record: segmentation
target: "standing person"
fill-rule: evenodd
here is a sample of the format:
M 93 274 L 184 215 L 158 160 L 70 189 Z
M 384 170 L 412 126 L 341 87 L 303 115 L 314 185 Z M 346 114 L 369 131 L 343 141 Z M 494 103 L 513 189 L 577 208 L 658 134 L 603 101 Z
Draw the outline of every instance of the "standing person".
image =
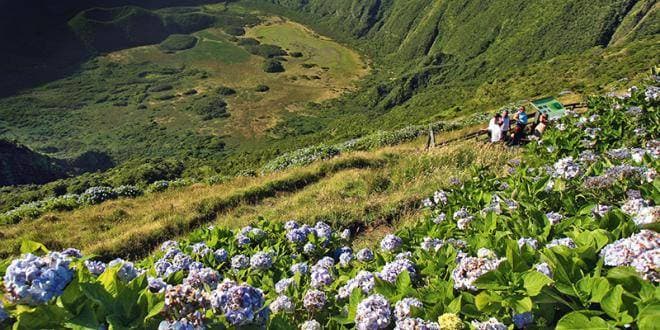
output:
M 508 110 L 504 110 L 502 114 L 501 121 L 501 125 L 502 137 L 504 141 L 508 141 L 509 140 L 508 133 L 509 135 L 510 125 L 510 120 Z
M 542 135 L 547 126 L 548 122 L 548 115 L 546 114 L 542 114 L 539 118 L 539 122 L 536 126 L 534 130 L 534 135 L 540 138 Z
M 502 130 L 500 125 L 501 123 L 501 115 L 497 112 L 490 121 L 489 124 L 488 129 L 490 137 L 490 141 L 493 143 L 499 142 L 502 138 Z
M 516 126 L 514 132 L 513 140 L 508 144 L 513 145 L 519 145 L 521 140 L 525 134 L 525 129 L 528 122 L 528 116 L 526 112 L 526 108 L 522 105 L 517 112 L 514 117 L 516 120 Z

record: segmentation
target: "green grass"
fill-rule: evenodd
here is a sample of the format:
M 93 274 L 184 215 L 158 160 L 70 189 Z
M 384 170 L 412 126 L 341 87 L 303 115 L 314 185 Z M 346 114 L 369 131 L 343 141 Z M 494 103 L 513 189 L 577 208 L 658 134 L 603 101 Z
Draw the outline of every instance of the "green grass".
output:
M 348 154 L 332 160 L 317 163 L 310 166 L 256 177 L 239 177 L 228 182 L 210 186 L 200 184 L 132 199 L 121 199 L 69 212 L 48 213 L 33 221 L 26 221 L 10 226 L 0 226 L 0 256 L 17 253 L 23 238 L 39 241 L 52 248 L 72 246 L 109 258 L 116 256 L 135 256 L 147 254 L 158 242 L 185 234 L 194 228 L 215 223 L 235 227 L 247 224 L 261 214 L 274 221 L 285 221 L 293 218 L 308 222 L 322 219 L 331 223 L 345 225 L 354 223 L 373 228 L 382 225 L 389 225 L 407 217 L 419 215 L 418 202 L 439 186 L 446 185 L 450 177 L 462 178 L 469 173 L 469 165 L 483 165 L 498 168 L 515 155 L 515 151 L 483 146 L 476 142 L 460 143 L 421 154 L 422 139 L 407 144 L 368 152 Z

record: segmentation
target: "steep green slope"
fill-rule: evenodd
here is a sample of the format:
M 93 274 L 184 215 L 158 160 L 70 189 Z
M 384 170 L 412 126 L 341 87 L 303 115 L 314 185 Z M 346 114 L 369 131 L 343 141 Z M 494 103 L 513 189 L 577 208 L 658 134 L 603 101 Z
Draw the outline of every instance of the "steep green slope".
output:
M 16 144 L 10 141 L 0 139 L 0 186 L 7 185 L 14 185 L 32 183 L 43 183 L 57 179 L 66 175 L 66 166 L 60 161 L 37 153 L 24 146 Z

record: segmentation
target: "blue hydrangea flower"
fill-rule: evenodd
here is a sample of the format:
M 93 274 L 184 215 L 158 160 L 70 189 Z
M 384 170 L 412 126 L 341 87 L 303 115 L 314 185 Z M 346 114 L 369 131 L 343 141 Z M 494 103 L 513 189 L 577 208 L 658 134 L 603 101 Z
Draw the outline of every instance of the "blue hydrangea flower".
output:
M 314 253 L 316 251 L 316 247 L 313 243 L 309 242 L 310 243 L 305 244 L 303 248 L 303 252 L 306 254 L 310 255 Z
M 358 304 L 355 318 L 356 328 L 359 330 L 365 330 L 384 329 L 388 327 L 391 321 L 391 311 L 390 306 L 386 298 L 379 294 L 375 294 L 368 297 Z
M 239 246 L 243 246 L 248 245 L 251 243 L 251 239 L 247 236 L 242 234 L 239 234 L 237 237 L 237 243 Z
M 318 221 L 315 226 L 314 229 L 318 238 L 322 241 L 328 241 L 331 239 L 332 235 L 332 228 L 327 224 L 321 221 Z
M 299 224 L 294 220 L 290 220 L 286 222 L 284 228 L 286 229 L 284 230 L 290 231 L 299 227 Z
M 199 242 L 201 243 L 196 243 L 191 246 L 191 251 L 194 256 L 197 256 L 202 257 L 212 252 L 212 250 L 203 242 Z
M 169 240 L 162 243 L 160 249 L 162 251 L 167 251 L 178 248 L 178 242 L 177 242 L 173 240 Z
M 372 250 L 368 248 L 364 248 L 358 251 L 356 256 L 358 261 L 367 262 L 373 260 L 375 256 Z
M 171 321 L 163 320 L 159 325 L 158 330 L 199 330 L 199 327 L 196 327 L 192 324 L 186 319 L 180 319 L 182 320 Z
M 342 253 L 339 258 L 339 264 L 343 267 L 347 267 L 353 259 L 353 257 L 352 253 L 348 252 L 344 252 L 346 253 Z
M 251 257 L 250 261 L 251 267 L 260 270 L 266 270 L 272 267 L 272 262 L 273 264 L 272 258 L 270 254 L 266 252 L 259 252 L 257 253 Z
M 215 260 L 219 262 L 225 262 L 228 258 L 228 253 L 225 249 L 221 248 L 213 252 Z
M 153 293 L 157 293 L 164 292 L 167 286 L 167 284 L 163 279 L 155 277 L 148 277 L 148 289 Z
M 311 273 L 311 286 L 315 288 L 331 285 L 334 280 L 334 276 L 330 269 L 324 267 L 314 266 L 313 265 Z
M 106 268 L 106 264 L 100 261 L 86 260 L 84 263 L 86 267 L 89 271 L 92 274 L 97 276 L 102 274 L 105 270 Z
M 250 264 L 250 260 L 247 256 L 240 254 L 231 258 L 231 262 L 232 268 L 240 270 L 240 269 L 244 269 L 248 267 Z
M 114 267 L 118 265 L 121 265 L 116 275 L 122 280 L 126 282 L 129 282 L 138 276 L 140 272 L 135 267 L 133 263 L 119 258 L 108 263 L 108 267 Z
M 10 317 L 4 308 L 4 306 L 3 304 L 0 300 L 0 322 L 2 322 L 8 318 Z
M 303 262 L 294 264 L 290 267 L 290 271 L 294 274 L 296 273 L 307 274 L 309 271 L 309 267 L 307 263 Z
M 400 248 L 403 243 L 402 239 L 397 236 L 392 234 L 387 234 L 381 241 L 380 246 L 383 251 L 388 252 L 392 252 Z
M 27 254 L 20 258 L 13 260 L 7 269 L 4 278 L 4 284 L 7 297 L 11 302 L 21 304 L 36 305 L 45 303 L 62 294 L 64 289 L 73 278 L 73 272 L 69 266 L 69 261 L 67 257 L 57 252 L 52 252 L 45 256 L 39 257 L 31 254 Z
M 340 237 L 341 239 L 345 241 L 349 241 L 351 238 L 351 233 L 350 229 L 345 229 L 341 232 Z
M 264 308 L 264 296 L 262 291 L 246 284 L 239 285 L 232 281 L 225 281 L 215 290 L 211 293 L 211 304 L 215 310 L 223 313 L 229 323 L 235 326 L 242 326 L 250 324 L 263 324 L 267 320 L 269 312 L 268 308 Z
M 67 257 L 74 258 L 80 258 L 82 257 L 82 253 L 80 250 L 73 248 L 67 248 L 61 252 L 61 254 Z
M 528 326 L 532 324 L 533 324 L 534 319 L 534 315 L 530 312 L 526 312 L 524 313 L 518 314 L 514 314 L 512 318 L 514 325 L 519 329 L 523 329 Z
M 295 228 L 287 232 L 286 235 L 287 238 L 291 243 L 300 244 L 306 243 L 308 240 L 308 236 L 311 234 L 315 233 L 313 229 L 307 225 L 303 225 L 303 226 Z

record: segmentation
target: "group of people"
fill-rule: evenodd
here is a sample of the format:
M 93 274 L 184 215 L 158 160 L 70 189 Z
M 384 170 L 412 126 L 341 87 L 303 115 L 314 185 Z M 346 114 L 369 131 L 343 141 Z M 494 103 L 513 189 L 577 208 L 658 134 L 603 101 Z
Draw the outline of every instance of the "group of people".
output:
M 527 128 L 529 120 L 529 117 L 524 106 L 520 106 L 514 116 L 510 119 L 508 110 L 504 110 L 502 114 L 496 113 L 490 121 L 487 130 L 492 143 L 504 142 L 511 146 L 520 144 L 527 134 Z M 546 114 L 542 114 L 531 131 L 533 135 L 540 137 L 546 129 L 548 122 L 548 118 Z M 513 128 L 512 125 L 512 118 L 513 120 Z

